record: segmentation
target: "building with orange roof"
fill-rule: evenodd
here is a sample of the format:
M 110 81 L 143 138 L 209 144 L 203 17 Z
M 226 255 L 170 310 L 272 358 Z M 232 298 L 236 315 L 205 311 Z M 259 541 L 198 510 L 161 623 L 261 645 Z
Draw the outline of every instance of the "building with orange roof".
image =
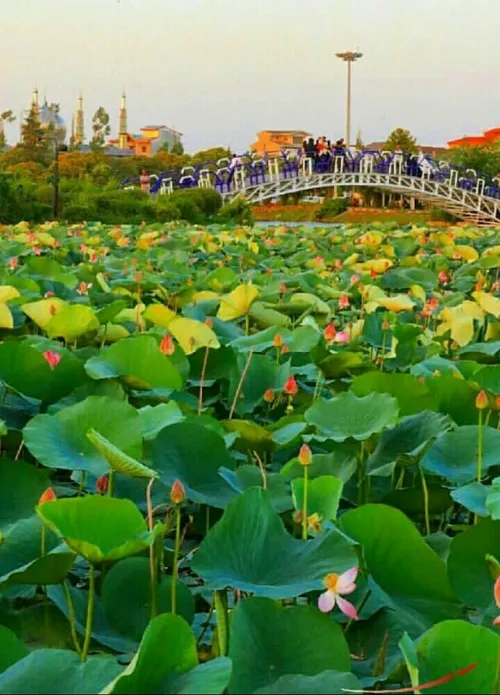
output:
M 257 140 L 250 146 L 251 151 L 262 156 L 271 153 L 278 153 L 282 151 L 296 150 L 302 146 L 303 140 L 312 136 L 310 132 L 299 130 L 264 130 L 257 133 Z
M 491 144 L 500 142 L 500 126 L 486 131 L 482 135 L 474 136 L 465 136 L 448 142 L 448 148 L 453 149 L 468 147 L 483 147 Z
M 140 134 L 132 134 L 128 132 L 128 119 L 126 101 L 126 95 L 122 94 L 121 105 L 119 119 L 119 131 L 118 138 L 110 139 L 108 142 L 109 146 L 125 153 L 143 157 L 152 157 L 158 150 L 167 145 L 170 151 L 177 144 L 181 143 L 182 134 L 174 129 L 164 125 L 151 125 L 143 127 Z

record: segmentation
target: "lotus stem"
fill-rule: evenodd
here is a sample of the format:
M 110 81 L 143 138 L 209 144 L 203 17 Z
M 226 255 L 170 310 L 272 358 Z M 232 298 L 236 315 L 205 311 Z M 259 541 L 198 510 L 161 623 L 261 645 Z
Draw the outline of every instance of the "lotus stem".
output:
M 45 522 L 42 521 L 41 536 L 41 557 L 44 557 L 46 553 L 46 527 Z
M 89 585 L 87 612 L 84 642 L 81 654 L 81 658 L 82 664 L 86 662 L 88 655 L 91 640 L 93 623 L 95 599 L 95 567 L 90 564 Z
M 155 618 L 157 614 L 156 575 L 156 567 L 154 543 L 152 543 L 149 548 L 150 572 L 151 605 L 151 619 Z M 151 495 L 152 487 L 156 479 L 152 477 L 147 486 L 146 494 L 148 521 L 148 527 L 151 533 L 153 529 L 153 511 Z
M 308 535 L 308 518 L 307 514 L 308 504 L 308 466 L 304 466 L 304 482 L 303 497 L 302 520 L 302 538 L 307 541 Z
M 250 350 L 248 357 L 240 378 L 235 394 L 229 415 L 229 420 L 231 420 L 234 414 L 240 395 L 243 385 L 245 379 L 253 356 L 253 352 L 254 351 Z
M 180 545 L 181 517 L 181 512 L 180 505 L 176 505 L 175 509 L 176 519 L 176 529 L 173 564 L 172 577 L 171 606 L 171 612 L 175 615 L 177 606 L 177 595 L 178 567 Z
M 71 595 L 69 585 L 67 580 L 63 580 L 63 588 L 67 604 L 68 610 L 68 617 L 70 625 L 71 634 L 74 646 L 77 653 L 81 656 L 81 648 L 78 637 L 76 629 L 76 620 L 75 616 L 74 607 Z
M 478 445 L 477 468 L 477 481 L 481 483 L 482 475 L 482 468 L 483 446 L 483 412 L 480 408 L 478 411 Z
M 203 390 L 206 371 L 207 367 L 209 352 L 209 348 L 207 345 L 205 352 L 204 360 L 202 368 L 200 383 L 199 390 L 198 413 L 199 416 L 202 412 L 203 404 Z
M 108 493 L 107 493 L 109 497 L 113 497 L 114 493 L 115 481 L 115 471 L 111 468 L 109 473 L 108 480 Z
M 263 462 L 256 451 L 253 452 L 253 453 L 257 461 L 260 471 L 263 483 L 263 489 L 267 489 L 267 478 L 266 473 Z
M 227 656 L 228 650 L 228 643 L 229 631 L 227 607 L 227 594 L 225 589 L 221 591 L 215 591 L 214 596 L 214 602 L 216 617 L 218 643 L 219 645 L 219 656 Z
M 429 495 L 428 488 L 424 472 L 421 466 L 422 465 L 418 465 L 419 472 L 421 477 L 422 487 L 424 506 L 424 511 L 426 534 L 428 537 L 431 533 L 430 523 L 429 504 Z

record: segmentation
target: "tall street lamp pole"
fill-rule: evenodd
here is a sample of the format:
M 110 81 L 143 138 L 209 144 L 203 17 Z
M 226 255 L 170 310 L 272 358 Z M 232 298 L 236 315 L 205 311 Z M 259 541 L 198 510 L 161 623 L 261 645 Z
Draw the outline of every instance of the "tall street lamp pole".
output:
M 346 115 L 346 146 L 349 147 L 351 143 L 351 87 L 352 63 L 363 57 L 363 54 L 359 52 L 348 51 L 339 53 L 335 55 L 347 63 L 347 92 Z
M 56 221 L 59 213 L 59 185 L 60 181 L 59 166 L 59 152 L 68 152 L 68 147 L 64 144 L 61 145 L 57 137 L 45 136 L 46 140 L 54 144 L 54 170 L 53 185 L 54 189 L 53 196 L 53 216 Z

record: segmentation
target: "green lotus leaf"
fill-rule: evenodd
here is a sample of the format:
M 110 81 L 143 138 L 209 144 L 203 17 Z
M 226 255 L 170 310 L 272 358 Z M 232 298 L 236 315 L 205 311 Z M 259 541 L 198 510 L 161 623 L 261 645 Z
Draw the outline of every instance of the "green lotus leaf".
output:
M 91 429 L 86 433 L 89 440 L 104 457 L 110 465 L 111 469 L 119 473 L 132 477 L 149 479 L 158 477 L 158 473 L 129 456 L 128 456 L 95 430 Z
M 348 646 L 340 628 L 335 622 L 312 606 L 296 606 L 282 607 L 276 602 L 263 598 L 248 598 L 238 604 L 232 614 L 229 655 L 233 663 L 233 670 L 228 693 L 245 695 L 273 685 L 280 677 L 298 674 L 313 677 L 331 668 L 343 672 L 350 672 L 350 659 Z
M 477 478 L 478 472 L 478 426 L 469 425 L 457 428 L 442 434 L 437 438 L 432 447 L 428 450 L 421 463 L 424 470 L 440 476 L 457 485 L 463 485 Z M 500 432 L 490 427 L 483 427 L 483 441 L 482 474 L 486 473 L 490 467 L 500 464 Z
M 70 470 L 83 470 L 99 476 L 109 471 L 108 461 L 87 438 L 87 431 L 94 429 L 131 458 L 139 459 L 142 455 L 142 430 L 140 418 L 136 410 L 126 402 L 117 400 L 107 396 L 90 396 L 83 401 L 63 409 L 54 415 L 39 415 L 33 418 L 24 429 L 24 440 L 29 451 L 46 467 Z
M 48 403 L 54 403 L 84 383 L 87 379 L 84 369 L 83 363 L 68 350 L 59 347 L 55 350 L 61 357 L 60 361 L 53 370 L 43 356 L 43 350 L 39 350 L 25 342 L 5 342 L 0 345 L 0 380 L 15 391 L 29 397 Z
M 358 441 L 366 440 L 374 434 L 394 425 L 397 421 L 399 410 L 396 399 L 386 394 L 375 393 L 360 399 L 350 391 L 341 394 L 330 401 L 318 400 L 306 411 L 305 418 L 308 423 L 315 426 L 322 435 L 337 442 L 343 442 L 348 439 L 352 438 Z
M 429 683 L 449 674 L 457 674 L 474 665 L 470 672 L 461 674 L 437 688 L 433 688 L 430 692 L 446 693 L 451 695 L 488 694 L 494 692 L 498 679 L 498 654 L 500 647 L 500 638 L 491 630 L 459 620 L 453 620 L 440 623 L 434 626 L 418 641 L 418 661 L 420 669 L 420 683 Z
M 87 306 L 74 304 L 66 306 L 59 312 L 45 325 L 44 329 L 50 338 L 62 338 L 67 342 L 72 341 L 90 332 L 99 330 L 100 324 L 98 319 L 91 308 Z
M 140 390 L 162 389 L 171 390 L 180 390 L 184 383 L 178 368 L 172 358 L 162 354 L 154 336 L 140 335 L 121 340 L 109 347 L 101 351 L 99 355 L 88 360 L 85 366 L 87 372 L 93 379 L 101 379 L 120 378 L 130 387 Z
M 267 491 L 259 488 L 249 488 L 229 504 L 221 519 L 207 534 L 193 560 L 192 567 L 205 581 L 211 590 L 223 589 L 229 587 L 250 592 L 255 595 L 278 599 L 292 598 L 309 591 L 321 588 L 321 581 L 330 572 L 342 572 L 357 564 L 353 548 L 345 538 L 336 531 L 329 531 L 309 541 L 303 541 L 292 538 L 286 531 L 282 521 L 273 508 L 271 497 Z
M 22 659 L 16 662 L 0 675 L 0 693 L 7 695 L 66 695 L 70 693 L 78 693 L 84 695 L 89 695 L 100 692 L 109 680 L 120 673 L 123 669 L 112 656 L 90 656 L 86 663 L 82 665 L 80 656 L 73 651 L 68 651 L 60 649 L 48 649 L 42 648 L 33 651 Z
M 160 480 L 169 487 L 178 479 L 183 484 L 188 498 L 192 501 L 223 508 L 236 494 L 219 473 L 221 467 L 234 468 L 234 462 L 226 448 L 224 440 L 218 433 L 201 425 L 188 422 L 181 422 L 162 429 L 153 443 L 152 461 L 154 469 L 159 472 Z
M 363 547 L 367 570 L 382 592 L 383 600 L 392 610 L 400 611 L 411 626 L 412 633 L 418 635 L 437 621 L 457 617 L 458 607 L 448 580 L 445 564 L 426 543 L 410 520 L 399 510 L 383 505 L 368 504 L 344 514 L 341 519 L 341 527 L 346 533 Z
M 151 592 L 149 558 L 131 557 L 120 561 L 106 573 L 101 597 L 105 614 L 110 626 L 120 634 L 139 642 L 151 618 Z M 190 591 L 182 582 L 177 581 L 177 613 L 189 624 L 193 623 L 194 613 L 194 599 Z M 161 583 L 157 583 L 156 592 L 157 610 L 158 614 L 171 612 L 172 578 L 163 576 Z M 127 605 L 127 611 L 123 610 L 123 605 Z
M 79 498 L 59 499 L 37 507 L 36 511 L 45 524 L 61 536 L 70 548 L 93 564 L 115 561 L 143 551 L 153 543 L 155 538 L 163 533 L 163 526 L 159 523 L 152 532 L 148 531 L 146 523 L 137 507 L 129 500 L 93 495 Z

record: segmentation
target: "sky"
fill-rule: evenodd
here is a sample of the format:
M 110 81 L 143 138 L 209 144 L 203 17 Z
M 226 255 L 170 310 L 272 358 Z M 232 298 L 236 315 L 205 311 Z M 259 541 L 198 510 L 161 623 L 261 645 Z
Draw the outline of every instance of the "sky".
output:
M 43 97 L 61 104 L 61 114 L 69 125 L 80 89 L 85 101 L 86 135 L 90 135 L 91 116 L 101 104 L 110 113 L 113 136 L 117 132 L 120 95 L 126 89 L 129 111 L 129 130 L 137 133 L 142 125 L 165 124 L 182 131 L 187 152 L 223 144 L 240 153 L 246 151 L 258 131 L 268 129 L 299 129 L 336 139 L 345 133 L 346 66 L 334 54 L 344 50 L 360 50 L 364 56 L 353 68 L 352 133 L 361 129 L 364 142 L 383 140 L 394 127 L 408 127 L 424 145 L 443 145 L 449 140 L 500 125 L 500 93 L 496 58 L 500 25 L 500 3 L 493 0 L 269 0 L 0 0 L 0 111 L 11 109 L 18 115 L 28 107 L 35 85 Z M 6 129 L 11 142 L 18 137 L 19 123 Z

